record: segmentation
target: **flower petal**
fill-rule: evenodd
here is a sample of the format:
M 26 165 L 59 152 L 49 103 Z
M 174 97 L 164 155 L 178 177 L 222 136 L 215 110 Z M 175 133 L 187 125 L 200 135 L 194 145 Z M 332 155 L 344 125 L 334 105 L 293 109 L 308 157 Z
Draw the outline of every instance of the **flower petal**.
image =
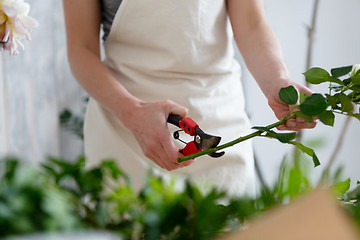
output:
M 0 25 L 4 23 L 6 23 L 4 22 L 8 19 L 7 18 L 5 14 L 1 9 L 0 12 Z
M 15 4 L 11 5 L 8 3 L 3 3 L 3 9 L 5 13 L 8 17 L 12 17 L 16 16 L 16 15 L 18 11 L 18 9 L 16 5 Z
M 35 28 L 39 26 L 39 25 L 38 21 L 33 18 L 29 16 L 23 16 L 22 15 L 21 20 L 23 23 L 29 30 Z

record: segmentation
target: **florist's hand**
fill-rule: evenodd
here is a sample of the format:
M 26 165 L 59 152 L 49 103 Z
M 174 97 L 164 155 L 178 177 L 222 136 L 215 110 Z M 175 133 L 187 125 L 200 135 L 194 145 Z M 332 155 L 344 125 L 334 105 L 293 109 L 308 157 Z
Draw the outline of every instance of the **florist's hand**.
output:
M 179 153 L 178 149 L 174 143 L 167 126 L 167 119 L 170 114 L 176 114 L 184 117 L 188 114 L 186 108 L 166 99 L 165 101 L 155 102 L 138 102 L 135 108 L 130 111 L 124 116 L 122 117 L 122 121 L 125 126 L 131 130 L 146 157 L 150 159 L 159 166 L 169 171 L 179 168 L 187 166 L 194 162 L 194 160 L 190 160 L 182 163 L 177 163 L 177 158 L 183 155 Z
M 272 109 L 274 113 L 279 120 L 283 119 L 286 116 L 293 106 L 283 103 L 279 98 L 278 94 L 281 88 L 280 86 L 279 88 L 274 91 L 273 92 L 269 98 L 268 96 L 268 103 L 269 105 Z M 302 129 L 306 129 L 313 128 L 316 126 L 316 121 L 312 122 L 314 123 L 308 123 L 303 119 L 299 117 L 295 118 L 297 119 L 289 119 L 286 123 L 281 125 L 277 127 L 277 129 L 282 130 L 298 131 Z M 299 92 L 306 93 L 304 94 L 310 95 L 314 92 L 302 85 L 298 84 L 295 82 L 291 82 L 286 85 L 281 87 L 286 87 L 290 85 L 294 86 L 297 90 Z

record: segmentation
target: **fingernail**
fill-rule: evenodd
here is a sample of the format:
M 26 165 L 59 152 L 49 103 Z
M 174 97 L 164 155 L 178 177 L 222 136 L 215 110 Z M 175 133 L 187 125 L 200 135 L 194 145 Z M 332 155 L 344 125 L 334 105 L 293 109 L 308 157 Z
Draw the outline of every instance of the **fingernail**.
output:
M 296 123 L 294 122 L 290 122 L 286 124 L 288 127 L 292 128 L 296 127 Z
M 285 126 L 281 126 L 277 128 L 280 130 L 286 130 L 286 127 Z
M 297 118 L 296 121 L 300 123 L 304 123 L 306 121 L 302 118 Z

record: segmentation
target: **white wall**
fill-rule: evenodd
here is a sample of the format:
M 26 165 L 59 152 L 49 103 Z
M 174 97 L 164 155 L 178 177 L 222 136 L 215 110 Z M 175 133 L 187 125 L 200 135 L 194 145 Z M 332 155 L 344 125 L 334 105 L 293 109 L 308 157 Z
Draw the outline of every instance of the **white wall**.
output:
M 84 94 L 70 73 L 66 55 L 65 34 L 62 7 L 62 1 L 56 0 L 30 0 L 31 8 L 30 15 L 39 21 L 40 26 L 31 33 L 32 41 L 22 41 L 25 45 L 25 51 L 20 50 L 20 56 L 11 56 L 6 52 L 0 52 L 0 157 L 9 154 L 18 156 L 28 161 L 40 161 L 47 155 L 59 156 L 72 158 L 83 150 L 81 144 L 76 138 L 60 129 L 59 124 L 59 113 L 66 108 L 70 108 L 74 111 L 78 112 L 82 110 L 83 98 Z
M 318 66 L 329 70 L 334 67 L 356 64 L 360 63 L 360 21 L 358 11 L 360 7 L 360 1 L 356 0 L 320 0 L 312 59 L 312 66 Z M 268 19 L 276 34 L 282 46 L 285 60 L 292 78 L 299 83 L 304 83 L 304 78 L 301 73 L 305 72 L 307 41 L 307 27 L 310 25 L 314 0 L 304 0 L 300 1 L 290 0 L 264 0 L 265 8 Z M 352 178 L 353 183 L 360 179 L 360 145 L 359 141 L 360 129 L 360 121 L 352 119 L 341 149 L 336 160 L 336 165 L 344 165 L 344 175 Z M 325 126 L 320 123 L 314 130 L 306 130 L 304 136 L 304 142 L 311 145 L 310 140 L 322 140 L 322 146 L 313 146 L 322 164 L 320 167 L 313 169 L 314 178 L 318 177 L 331 156 L 338 137 L 341 131 L 345 119 L 337 115 L 334 128 Z M 254 144 L 259 163 L 267 181 L 272 182 L 277 177 L 279 165 L 285 155 L 290 153 L 292 148 L 268 139 L 255 139 Z M 243 83 L 246 89 L 247 109 L 254 125 L 266 125 L 276 120 L 264 97 L 249 73 L 244 72 Z M 327 93 L 327 85 L 322 86 L 312 86 L 314 92 Z

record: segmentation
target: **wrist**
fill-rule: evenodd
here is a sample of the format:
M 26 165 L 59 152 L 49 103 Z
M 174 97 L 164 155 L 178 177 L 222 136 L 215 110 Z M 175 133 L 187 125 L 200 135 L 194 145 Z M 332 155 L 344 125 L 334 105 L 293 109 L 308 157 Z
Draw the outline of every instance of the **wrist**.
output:
M 132 116 L 136 111 L 138 109 L 142 107 L 144 103 L 139 99 L 133 96 L 122 96 L 124 97 L 120 97 L 115 101 L 114 102 L 114 106 L 110 109 L 111 113 L 117 117 L 125 126 L 128 126 L 130 121 L 132 121 Z
M 284 77 L 280 77 L 272 78 L 272 80 L 264 81 L 260 87 L 262 91 L 267 99 L 271 98 L 279 93 L 280 89 L 288 86 L 291 85 L 291 79 L 287 76 L 282 76 Z

